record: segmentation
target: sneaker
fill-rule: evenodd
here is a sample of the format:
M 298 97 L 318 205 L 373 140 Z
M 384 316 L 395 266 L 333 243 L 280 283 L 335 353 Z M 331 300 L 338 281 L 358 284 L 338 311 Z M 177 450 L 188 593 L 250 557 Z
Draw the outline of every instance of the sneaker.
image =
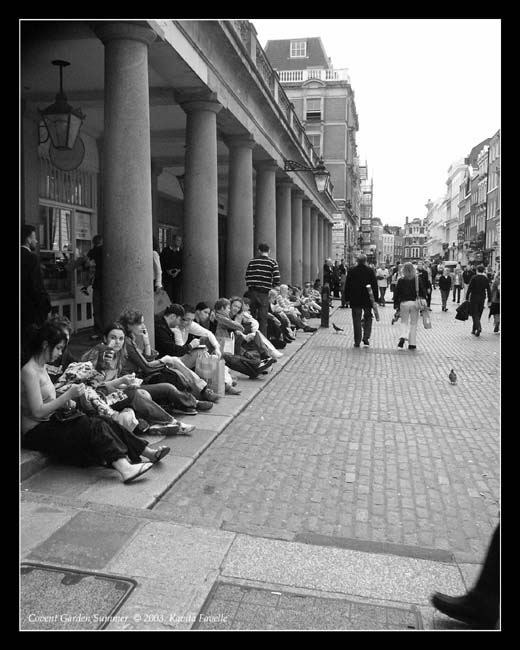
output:
M 416 345 L 408 345 L 408 349 L 413 350 L 417 349 L 416 348 Z
M 360 347 L 360 343 L 354 343 L 354 347 L 358 348 Z
M 232 386 L 230 386 L 226 385 L 225 392 L 228 395 L 240 395 L 241 393 L 241 391 Z
M 171 414 L 191 416 L 197 414 L 197 410 L 194 408 L 187 408 L 185 409 L 176 407 L 172 407 L 167 411 Z
M 199 400 L 197 400 L 196 408 L 195 412 L 200 411 L 205 411 L 209 410 L 214 407 L 213 406 L 213 402 L 209 401 Z
M 363 339 L 363 343 L 365 346 L 369 346 L 369 340 L 367 339 Z
M 262 372 L 264 371 L 273 364 L 276 363 L 276 360 L 272 358 L 267 358 L 269 359 L 262 360 L 259 364 L 257 370 L 258 372 Z
M 303 329 L 304 332 L 316 332 L 317 330 L 317 328 L 308 326 L 306 325 Z
M 213 391 L 207 386 L 206 386 L 203 391 L 202 391 L 200 396 L 204 401 L 208 401 L 216 403 L 219 401 L 220 397 Z
M 177 433 L 177 435 L 189 435 L 192 431 L 196 429 L 196 425 L 190 425 L 183 423 L 179 423 L 180 425 L 180 429 Z
M 401 337 L 399 340 L 398 344 L 398 348 L 403 348 L 405 340 L 405 338 Z

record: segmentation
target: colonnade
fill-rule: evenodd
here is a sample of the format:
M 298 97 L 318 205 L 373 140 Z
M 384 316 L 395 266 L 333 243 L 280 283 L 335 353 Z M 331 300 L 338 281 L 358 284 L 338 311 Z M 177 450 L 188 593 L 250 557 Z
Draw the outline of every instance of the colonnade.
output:
M 103 194 L 105 267 L 103 276 L 104 314 L 107 322 L 115 319 L 122 309 L 131 307 L 142 312 L 152 332 L 153 296 L 151 289 L 152 267 L 152 203 L 148 63 L 148 46 L 155 38 L 154 32 L 146 27 L 129 23 L 101 23 L 95 30 L 105 46 L 105 128 L 103 154 Z M 320 277 L 323 260 L 331 254 L 332 226 L 328 219 L 304 192 L 291 182 L 277 177 L 278 166 L 272 159 L 253 164 L 254 139 L 249 135 L 223 138 L 229 152 L 226 274 L 225 295 L 243 294 L 245 268 L 260 242 L 269 243 L 272 257 L 278 259 L 283 283 L 300 285 Z M 184 300 L 188 302 L 206 301 L 210 304 L 219 297 L 218 268 L 217 115 L 221 108 L 214 95 L 209 93 L 179 94 L 179 104 L 186 113 L 186 138 L 183 241 Z M 253 194 L 253 171 L 256 171 L 256 186 Z

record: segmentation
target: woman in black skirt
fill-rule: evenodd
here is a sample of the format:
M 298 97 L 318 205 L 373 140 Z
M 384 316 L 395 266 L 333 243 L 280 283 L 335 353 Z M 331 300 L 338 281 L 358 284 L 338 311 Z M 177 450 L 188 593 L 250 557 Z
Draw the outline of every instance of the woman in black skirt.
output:
M 55 324 L 47 322 L 34 330 L 29 345 L 30 357 L 21 370 L 21 416 L 22 446 L 47 453 L 62 462 L 83 467 L 98 465 L 112 467 L 118 471 L 124 483 L 129 483 L 146 472 L 170 451 L 168 447 L 150 448 L 145 440 L 136 436 L 116 423 L 79 413 L 70 419 L 63 419 L 70 401 L 79 398 L 85 391 L 85 384 L 74 384 L 64 393 L 58 397 L 45 366 L 52 363 L 61 355 L 66 342 L 66 336 L 63 330 Z M 141 462 L 143 456 L 152 462 Z

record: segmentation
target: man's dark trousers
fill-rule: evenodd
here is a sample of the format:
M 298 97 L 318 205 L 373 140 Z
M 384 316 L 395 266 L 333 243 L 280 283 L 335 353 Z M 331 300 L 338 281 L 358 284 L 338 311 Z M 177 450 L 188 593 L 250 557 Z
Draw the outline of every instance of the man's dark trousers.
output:
M 371 333 L 373 316 L 372 315 L 372 307 L 355 307 L 351 306 L 354 335 L 354 343 L 360 345 L 362 338 L 365 340 L 369 340 Z M 363 331 L 362 335 L 362 328 L 361 321 L 362 315 L 364 320 Z
M 480 301 L 470 301 L 470 314 L 473 320 L 473 330 L 471 331 L 476 331 L 480 332 L 482 328 L 481 323 L 481 316 L 484 308 L 485 300 Z
M 269 301 L 268 292 L 252 288 L 249 288 L 247 296 L 250 301 L 250 308 L 251 314 L 259 323 L 259 330 L 263 335 L 267 337 L 267 328 L 269 308 Z

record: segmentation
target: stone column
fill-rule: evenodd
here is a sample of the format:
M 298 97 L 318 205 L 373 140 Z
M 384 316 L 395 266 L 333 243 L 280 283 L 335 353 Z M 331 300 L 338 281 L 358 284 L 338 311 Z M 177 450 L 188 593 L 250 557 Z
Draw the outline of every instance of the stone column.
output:
M 282 283 L 288 284 L 292 284 L 292 257 L 291 234 L 291 194 L 292 182 L 280 182 L 276 187 L 276 230 L 277 252 L 277 260 L 279 264 L 281 280 Z
M 332 259 L 332 225 L 331 223 L 327 221 L 327 256 Z
M 256 251 L 260 243 L 265 242 L 270 246 L 270 257 L 275 258 L 277 254 L 276 237 L 276 206 L 275 173 L 278 165 L 273 161 L 267 161 L 259 164 L 256 168 L 257 172 L 256 177 L 256 206 L 255 215 L 254 248 Z
M 303 192 L 299 190 L 292 191 L 291 212 L 291 248 L 292 252 L 291 265 L 291 278 L 292 284 L 302 285 L 302 275 L 303 271 L 302 256 L 302 252 L 303 248 L 302 243 L 302 200 L 304 196 Z
M 104 98 L 104 136 L 103 159 L 104 211 L 103 246 L 104 268 L 102 290 L 104 323 L 114 322 L 123 310 L 130 308 L 142 311 L 153 347 L 154 341 L 153 331 L 154 304 L 153 296 L 151 170 L 148 62 L 148 46 L 155 38 L 155 33 L 147 27 L 127 22 L 97 23 L 95 31 L 105 47 Z
M 311 276 L 310 280 L 314 283 L 314 282 L 320 275 L 319 271 L 318 258 L 318 212 L 317 208 L 312 207 L 311 210 Z
M 245 271 L 254 251 L 253 240 L 253 178 L 252 151 L 255 145 L 253 137 L 228 137 L 225 142 L 229 149 L 229 181 L 227 231 L 226 271 L 225 296 L 243 295 L 245 288 Z
M 309 199 L 304 199 L 302 207 L 302 245 L 303 249 L 302 254 L 303 265 L 302 278 L 302 284 L 311 280 L 311 234 L 310 211 L 312 203 Z
M 152 233 L 154 237 L 158 237 L 159 205 L 158 179 L 164 168 L 156 162 L 152 160 L 151 167 L 151 179 L 152 201 Z
M 183 294 L 186 302 L 195 304 L 202 300 L 212 306 L 219 296 L 218 235 L 218 200 L 216 115 L 222 107 L 212 98 L 198 98 L 185 98 L 179 102 L 187 114 L 186 133 L 184 208 L 183 290 Z
M 323 283 L 323 267 L 325 258 L 324 251 L 324 220 L 322 214 L 318 214 L 318 263 L 319 267 L 318 272 L 318 276 Z

